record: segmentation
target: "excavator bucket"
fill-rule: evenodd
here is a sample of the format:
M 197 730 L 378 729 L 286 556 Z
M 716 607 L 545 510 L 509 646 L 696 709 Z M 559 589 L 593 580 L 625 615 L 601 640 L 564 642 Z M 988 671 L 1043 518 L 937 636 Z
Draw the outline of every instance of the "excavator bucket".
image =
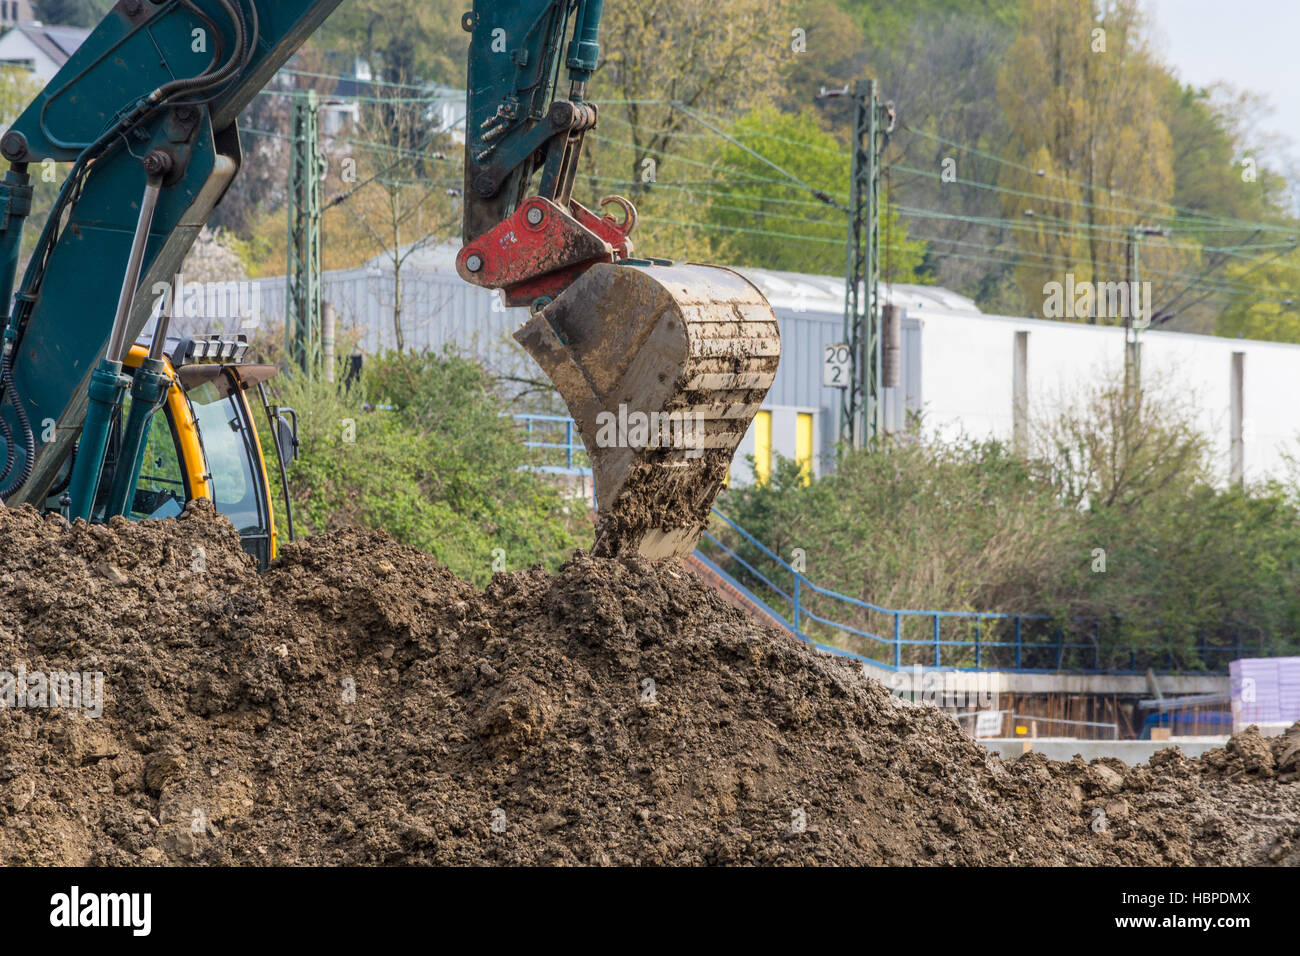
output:
M 682 557 L 692 552 L 708 520 L 712 504 L 727 475 L 735 452 L 773 380 L 781 351 L 776 315 L 760 291 L 740 274 L 722 267 L 630 261 L 592 266 L 557 298 L 530 318 L 515 336 L 556 385 L 577 426 L 592 464 L 598 512 L 594 553 L 607 556 L 637 552 L 650 559 Z

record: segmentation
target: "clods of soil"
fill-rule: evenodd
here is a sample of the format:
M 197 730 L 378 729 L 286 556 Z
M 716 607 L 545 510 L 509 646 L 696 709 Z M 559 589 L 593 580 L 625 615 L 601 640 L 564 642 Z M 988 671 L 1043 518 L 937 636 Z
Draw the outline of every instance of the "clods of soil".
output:
M 27 509 L 0 511 L 0 698 L 16 696 L 0 710 L 0 864 L 1225 864 L 1300 864 L 1300 725 L 1272 740 L 1249 730 L 1199 760 L 1162 750 L 1149 765 L 1129 768 L 1117 760 L 1053 762 L 1033 753 L 1004 763 L 937 710 L 904 704 L 850 662 L 822 655 L 740 613 L 684 566 L 578 554 L 555 574 L 538 569 L 500 574 L 482 591 L 381 532 L 343 530 L 288 544 L 270 570 L 259 575 L 227 519 L 197 501 L 179 519 L 89 527 Z

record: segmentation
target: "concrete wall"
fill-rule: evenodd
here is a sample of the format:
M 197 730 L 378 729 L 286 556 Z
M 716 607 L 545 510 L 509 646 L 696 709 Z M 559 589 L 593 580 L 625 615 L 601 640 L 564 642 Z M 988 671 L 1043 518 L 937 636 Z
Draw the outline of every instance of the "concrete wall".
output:
M 985 695 L 1018 694 L 1116 695 L 1123 697 L 1151 697 L 1153 692 L 1147 677 L 1139 675 L 1061 673 L 1020 673 L 1008 671 L 935 671 L 916 666 L 893 672 L 864 661 L 864 673 L 879 680 L 899 697 L 919 698 L 938 693 L 949 699 L 956 697 L 972 700 Z M 1226 676 L 1190 674 L 1174 675 L 1160 674 L 1155 678 L 1162 695 L 1169 697 L 1199 694 L 1229 694 L 1230 678 Z
M 1024 754 L 1026 745 L 1036 752 L 1056 761 L 1069 761 L 1077 754 L 1087 762 L 1100 757 L 1115 757 L 1130 765 L 1147 763 L 1156 752 L 1173 746 L 1189 757 L 1196 757 L 1210 750 L 1223 747 L 1228 737 L 1198 737 L 1194 738 L 1172 738 L 1166 741 L 1122 740 L 1115 741 L 1093 740 L 1081 740 L 1069 738 L 986 738 L 977 741 L 1005 759 L 1014 759 Z
M 926 426 L 939 435 L 1012 438 L 1015 340 L 1017 333 L 1027 333 L 1027 399 L 1031 419 L 1073 402 L 1101 380 L 1123 373 L 1124 333 L 1122 329 L 1034 319 L 930 313 L 922 315 L 923 401 Z M 1196 422 L 1213 443 L 1216 475 L 1227 482 L 1231 469 L 1232 413 L 1234 409 L 1234 353 L 1240 353 L 1241 437 L 1245 480 L 1251 481 L 1284 474 L 1283 453 L 1300 433 L 1300 408 L 1294 400 L 1294 380 L 1300 372 L 1300 346 L 1161 331 L 1142 333 L 1142 380 L 1150 387 L 1184 399 L 1196 408 Z

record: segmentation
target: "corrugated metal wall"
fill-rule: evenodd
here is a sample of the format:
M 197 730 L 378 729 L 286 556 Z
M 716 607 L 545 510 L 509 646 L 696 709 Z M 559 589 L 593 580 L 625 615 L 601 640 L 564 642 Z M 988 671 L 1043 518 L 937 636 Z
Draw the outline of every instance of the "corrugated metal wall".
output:
M 496 374 L 535 376 L 541 374 L 511 336 L 527 317 L 526 309 L 503 307 L 497 294 L 468 284 L 452 273 L 405 269 L 401 270 L 402 324 L 405 348 L 440 350 L 449 345 L 476 356 Z M 394 319 L 397 286 L 391 269 L 361 268 L 351 270 L 326 272 L 323 277 L 323 299 L 334 306 L 338 315 L 337 335 L 341 343 L 355 339 L 363 352 L 375 353 L 396 347 Z M 263 324 L 282 324 L 286 308 L 284 276 L 259 280 Z

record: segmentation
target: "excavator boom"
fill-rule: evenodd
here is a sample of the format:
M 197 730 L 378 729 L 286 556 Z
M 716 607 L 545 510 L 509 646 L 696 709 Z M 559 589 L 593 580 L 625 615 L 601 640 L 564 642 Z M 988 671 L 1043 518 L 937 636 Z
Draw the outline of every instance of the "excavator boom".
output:
M 599 208 L 615 206 L 622 215 L 598 215 L 571 198 L 584 137 L 598 122 L 598 108 L 586 99 L 588 81 L 598 62 L 602 1 L 501 3 L 476 1 L 464 24 L 470 32 L 464 240 L 456 268 L 466 281 L 501 290 L 507 304 L 528 306 L 535 314 L 515 336 L 553 381 L 576 423 L 591 460 L 598 508 L 595 552 L 602 555 L 636 552 L 651 558 L 681 557 L 693 551 L 737 449 L 773 380 L 781 353 L 776 315 L 759 290 L 737 273 L 717 267 L 634 258 L 632 235 L 637 216 L 631 201 L 617 195 L 600 200 Z M 559 55 L 567 36 L 568 97 L 559 96 Z
M 88 516 L 95 494 L 110 420 L 127 386 L 121 363 L 157 305 L 156 289 L 171 287 L 185 255 L 238 172 L 243 158 L 235 121 L 254 96 L 342 0 L 120 0 L 0 139 L 0 155 L 12 165 L 0 185 L 0 316 L 4 354 L 0 390 L 0 501 L 42 506 L 76 446 L 81 481 L 73 485 L 72 515 Z M 72 164 L 15 293 L 16 271 L 26 218 L 31 208 L 30 169 L 43 170 L 52 162 Z
M 342 0 L 120 0 L 0 140 L 0 155 L 12 165 L 0 184 L 0 501 L 46 505 L 52 489 L 66 475 L 69 516 L 95 519 L 111 435 L 133 467 L 113 475 L 107 515 L 123 513 L 130 501 L 150 421 L 168 393 L 167 364 L 158 346 L 127 374 L 123 362 L 203 225 L 239 170 L 242 156 L 235 122 L 242 109 Z M 463 240 L 456 267 L 462 277 L 532 311 L 517 337 L 555 383 L 577 423 L 592 460 L 598 503 L 597 551 L 672 558 L 692 550 L 735 451 L 773 378 L 780 349 L 775 315 L 757 288 L 730 270 L 633 257 L 634 206 L 626 198 L 606 197 L 591 211 L 571 197 L 585 136 L 599 120 L 586 88 L 597 66 L 603 0 L 476 0 L 461 22 L 469 40 Z M 30 166 L 53 161 L 72 165 L 16 292 L 16 272 L 25 220 L 31 209 Z M 167 291 L 153 342 L 166 341 Z M 131 415 L 121 414 L 130 388 Z

